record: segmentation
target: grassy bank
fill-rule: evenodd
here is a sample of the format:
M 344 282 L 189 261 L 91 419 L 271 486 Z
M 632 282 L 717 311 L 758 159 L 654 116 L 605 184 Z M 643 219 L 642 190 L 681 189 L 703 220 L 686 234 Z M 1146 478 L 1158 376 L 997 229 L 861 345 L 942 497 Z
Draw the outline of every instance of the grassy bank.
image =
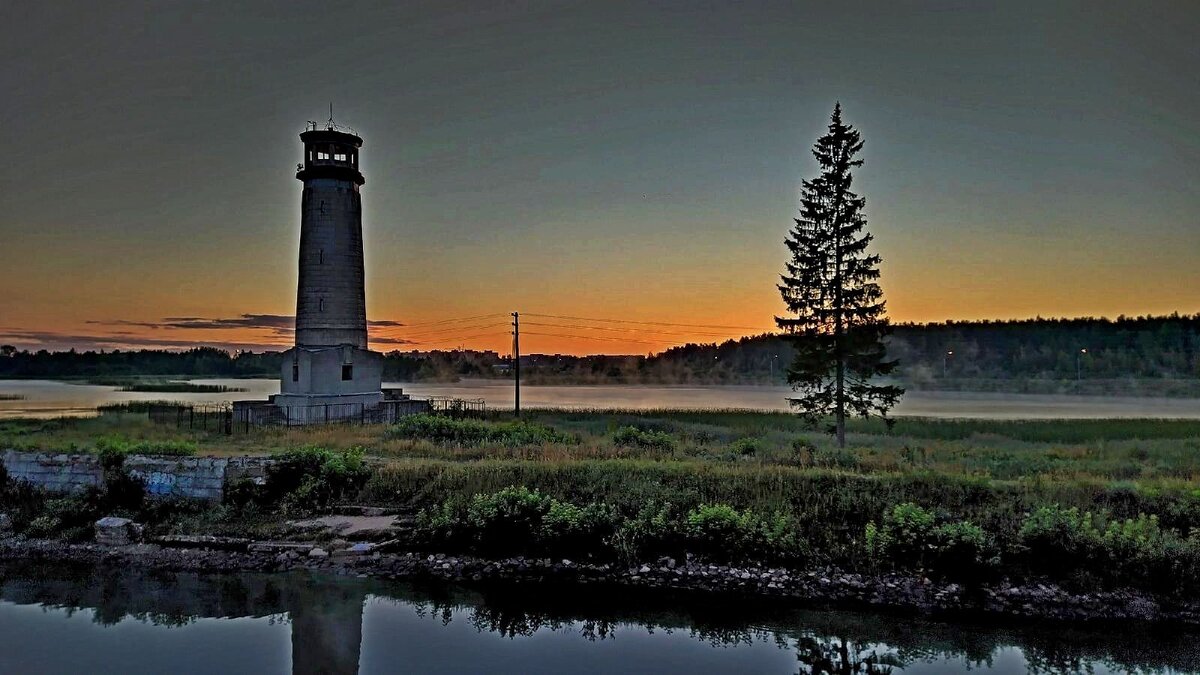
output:
M 124 392 L 163 393 L 229 393 L 247 391 L 243 388 L 229 387 L 224 385 L 204 384 L 198 384 L 181 380 L 157 377 L 153 378 L 141 377 L 94 377 L 83 380 L 86 384 L 115 387 Z
M 890 432 L 877 423 L 852 423 L 847 450 L 841 450 L 788 414 L 729 411 L 628 411 L 572 412 L 538 410 L 517 421 L 499 414 L 477 421 L 417 415 L 391 427 L 357 426 L 270 430 L 228 437 L 149 423 L 143 415 L 119 414 L 84 420 L 10 421 L 0 423 L 0 447 L 92 451 L 106 444 L 129 449 L 170 443 L 203 454 L 325 452 L 306 469 L 317 476 L 348 456 L 362 457 L 367 468 L 332 494 L 317 489 L 326 480 L 297 478 L 290 489 L 274 488 L 270 496 L 243 493 L 216 516 L 193 513 L 183 520 L 162 516 L 160 529 L 236 529 L 241 519 L 256 523 L 276 512 L 298 513 L 337 500 L 393 505 L 421 512 L 417 536 L 422 546 L 497 555 L 510 552 L 620 560 L 686 553 L 807 567 L 830 564 L 853 570 L 903 569 L 978 581 L 999 576 L 1044 576 L 1081 587 L 1125 585 L 1200 595 L 1200 421 L 1121 420 L 1019 421 L 901 419 Z

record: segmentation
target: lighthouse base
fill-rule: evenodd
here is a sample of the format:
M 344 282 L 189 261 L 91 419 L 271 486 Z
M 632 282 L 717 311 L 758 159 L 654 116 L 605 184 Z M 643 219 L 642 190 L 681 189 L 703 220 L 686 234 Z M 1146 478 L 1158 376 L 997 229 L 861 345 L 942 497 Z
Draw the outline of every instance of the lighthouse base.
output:
M 287 417 L 295 423 L 316 423 L 358 418 L 368 414 L 383 401 L 382 381 L 382 357 L 380 353 L 348 345 L 330 346 L 297 346 L 285 352 L 281 370 L 281 393 L 270 398 L 272 404 L 287 411 Z

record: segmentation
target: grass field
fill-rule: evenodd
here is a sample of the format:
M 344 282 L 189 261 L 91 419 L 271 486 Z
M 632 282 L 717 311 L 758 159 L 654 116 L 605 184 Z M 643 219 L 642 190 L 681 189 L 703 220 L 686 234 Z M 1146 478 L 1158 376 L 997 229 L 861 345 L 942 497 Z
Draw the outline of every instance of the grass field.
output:
M 899 419 L 891 431 L 876 422 L 852 422 L 845 451 L 789 414 L 732 411 L 531 411 L 518 421 L 499 413 L 475 421 L 416 415 L 393 426 L 335 426 L 266 430 L 229 436 L 150 423 L 143 414 L 126 413 L 71 420 L 13 420 L 0 422 L 0 448 L 90 451 L 103 446 L 195 448 L 200 455 L 273 454 L 312 448 L 361 453 L 370 469 L 344 499 L 425 510 L 431 545 L 477 549 L 489 541 L 535 539 L 550 550 L 559 539 L 546 539 L 550 521 L 497 539 L 488 534 L 500 523 L 565 517 L 575 555 L 594 555 L 600 543 L 643 555 L 682 546 L 725 548 L 763 559 L 786 558 L 858 568 L 891 564 L 932 568 L 1041 569 L 1039 560 L 1077 559 L 1077 566 L 1055 574 L 1085 584 L 1098 580 L 1144 586 L 1165 583 L 1200 590 L 1200 421 L 1134 420 L 1013 421 Z M 907 539 L 926 543 L 905 549 Z

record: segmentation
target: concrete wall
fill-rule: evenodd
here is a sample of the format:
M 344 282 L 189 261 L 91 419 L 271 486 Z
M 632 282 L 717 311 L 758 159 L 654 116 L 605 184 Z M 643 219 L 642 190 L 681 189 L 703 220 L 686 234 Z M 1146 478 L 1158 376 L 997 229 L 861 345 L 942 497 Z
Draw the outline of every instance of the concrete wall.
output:
M 375 403 L 382 399 L 382 356 L 377 352 L 346 346 L 331 347 L 296 347 L 285 352 L 281 368 L 281 393 L 287 395 L 334 396 L 360 394 L 371 394 Z M 351 380 L 342 380 L 343 365 L 351 365 Z M 297 367 L 293 380 L 293 365 Z M 301 403 L 293 403 L 289 405 L 304 405 Z
M 103 481 L 103 472 L 98 458 L 93 455 L 76 455 L 20 452 L 9 450 L 3 454 L 3 464 L 10 480 L 23 481 L 51 491 L 68 493 L 81 491 L 89 487 L 100 485 Z
M 207 500 L 220 500 L 228 483 L 243 479 L 259 482 L 265 480 L 266 469 L 272 460 L 261 458 L 172 457 L 132 455 L 125 459 L 124 468 L 130 475 L 143 480 L 148 495 L 164 497 L 183 497 Z M 20 480 L 53 492 L 77 492 L 91 486 L 99 486 L 103 481 L 103 471 L 97 456 L 21 452 L 10 450 L 3 453 L 3 464 L 11 480 Z

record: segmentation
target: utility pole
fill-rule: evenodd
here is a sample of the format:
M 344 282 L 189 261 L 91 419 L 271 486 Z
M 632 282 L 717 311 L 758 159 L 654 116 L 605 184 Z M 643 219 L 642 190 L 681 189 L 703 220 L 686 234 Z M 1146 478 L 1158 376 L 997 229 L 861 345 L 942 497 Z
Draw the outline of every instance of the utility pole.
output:
M 1081 379 L 1081 362 L 1083 355 L 1087 355 L 1087 349 L 1082 347 L 1076 355 L 1076 377 L 1078 383 Z
M 513 361 L 515 389 L 514 388 L 515 396 L 514 411 L 516 416 L 520 418 L 520 360 L 519 337 L 519 312 L 512 312 L 513 322 Z

